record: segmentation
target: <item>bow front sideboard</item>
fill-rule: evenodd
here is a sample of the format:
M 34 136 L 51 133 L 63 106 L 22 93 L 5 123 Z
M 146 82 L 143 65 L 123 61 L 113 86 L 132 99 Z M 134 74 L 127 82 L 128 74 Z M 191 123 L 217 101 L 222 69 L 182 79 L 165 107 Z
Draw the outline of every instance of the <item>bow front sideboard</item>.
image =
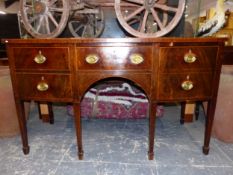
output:
M 208 101 L 208 109 L 205 127 L 203 153 L 208 154 L 212 126 L 216 103 L 216 99 L 218 88 L 222 57 L 222 52 L 224 45 L 224 39 L 210 38 L 147 38 L 141 39 L 137 38 L 85 39 L 75 39 L 61 38 L 59 39 L 5 39 L 11 74 L 15 100 L 22 140 L 24 154 L 29 154 L 29 149 L 26 122 L 24 111 L 23 102 L 31 100 L 41 102 L 57 102 L 72 103 L 74 110 L 78 151 L 78 155 L 79 159 L 83 159 L 82 135 L 80 110 L 80 102 L 89 88 L 97 82 L 110 79 L 119 79 L 132 82 L 146 94 L 149 102 L 149 118 L 148 157 L 150 160 L 154 158 L 154 144 L 155 126 L 156 104 L 161 103 L 196 101 Z

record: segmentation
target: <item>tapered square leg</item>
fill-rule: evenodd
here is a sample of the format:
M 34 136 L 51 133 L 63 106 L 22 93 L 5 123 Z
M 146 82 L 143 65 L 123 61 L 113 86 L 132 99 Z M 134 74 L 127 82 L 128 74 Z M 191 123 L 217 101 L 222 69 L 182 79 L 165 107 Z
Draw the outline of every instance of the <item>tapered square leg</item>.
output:
M 82 160 L 83 158 L 83 153 L 84 155 L 82 144 L 82 132 L 81 117 L 81 112 L 80 103 L 75 103 L 73 104 L 74 112 L 75 121 L 76 131 L 77 140 L 78 150 L 78 156 L 79 160 Z
M 29 154 L 30 149 L 28 143 L 27 129 L 26 122 L 26 118 L 24 106 L 24 102 L 20 100 L 15 99 L 16 108 L 17 112 L 17 114 L 20 130 L 22 143 L 23 145 L 23 153 L 25 154 Z
M 149 116 L 149 143 L 148 158 L 149 160 L 153 160 L 154 158 L 154 142 L 155 128 L 156 116 L 156 112 L 157 104 L 150 103 L 149 110 L 150 111 Z
M 209 151 L 209 146 L 211 135 L 212 128 L 214 116 L 215 108 L 216 104 L 216 100 L 210 100 L 209 102 L 208 100 L 207 112 L 205 124 L 205 134 L 204 138 L 203 153 L 206 155 L 208 155 Z
M 210 154 L 209 153 L 209 145 L 208 147 L 204 146 L 203 147 L 203 153 L 206 155 Z

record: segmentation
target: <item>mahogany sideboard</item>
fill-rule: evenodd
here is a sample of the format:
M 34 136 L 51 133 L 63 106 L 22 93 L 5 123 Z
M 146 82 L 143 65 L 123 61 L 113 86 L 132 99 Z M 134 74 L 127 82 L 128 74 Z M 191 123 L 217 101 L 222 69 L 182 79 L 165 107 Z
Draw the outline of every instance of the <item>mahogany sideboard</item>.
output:
M 141 39 L 137 38 L 85 39 L 65 38 L 61 39 L 13 39 L 5 40 L 9 62 L 16 106 L 21 134 L 24 154 L 29 154 L 29 149 L 26 122 L 23 104 L 24 101 L 34 100 L 40 102 L 59 102 L 72 103 L 74 110 L 78 151 L 78 155 L 79 159 L 83 159 L 82 134 L 80 112 L 80 102 L 87 90 L 94 84 L 99 81 L 111 78 L 121 79 L 132 82 L 142 90 L 147 96 L 150 105 L 149 120 L 149 136 L 148 157 L 150 160 L 154 158 L 154 143 L 156 104 L 161 103 L 199 101 L 208 101 L 208 113 L 206 119 L 203 153 L 208 154 L 212 126 L 216 103 L 216 99 L 218 88 L 224 43 L 225 39 L 209 38 L 147 38 Z

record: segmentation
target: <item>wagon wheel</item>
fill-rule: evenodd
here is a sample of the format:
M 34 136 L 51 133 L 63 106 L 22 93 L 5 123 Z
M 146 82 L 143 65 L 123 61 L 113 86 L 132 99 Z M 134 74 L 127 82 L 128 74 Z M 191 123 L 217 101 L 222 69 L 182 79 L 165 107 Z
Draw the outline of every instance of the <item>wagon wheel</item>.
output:
M 68 27 L 71 34 L 75 37 L 96 37 L 100 36 L 104 29 L 105 22 L 104 21 L 104 14 L 103 10 L 99 7 L 94 6 L 87 4 L 86 3 L 83 10 L 77 10 L 71 17 L 68 23 Z
M 174 2 L 174 0 L 115 0 L 115 11 L 119 22 L 126 31 L 134 36 L 139 37 L 158 37 L 163 36 L 170 32 L 178 23 L 182 17 L 185 6 L 185 0 L 178 0 L 178 2 Z
M 25 28 L 33 37 L 38 38 L 50 38 L 57 37 L 64 29 L 67 23 L 69 14 L 69 1 L 65 0 L 21 0 L 20 3 L 20 9 L 22 17 L 22 21 L 25 27 Z

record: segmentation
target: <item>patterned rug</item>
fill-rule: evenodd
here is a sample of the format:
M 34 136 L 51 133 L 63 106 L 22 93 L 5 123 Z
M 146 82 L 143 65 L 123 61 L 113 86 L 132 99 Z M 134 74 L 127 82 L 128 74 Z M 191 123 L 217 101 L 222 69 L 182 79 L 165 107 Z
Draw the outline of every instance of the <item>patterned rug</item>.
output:
M 81 103 L 81 116 L 87 118 L 98 118 L 111 119 L 109 118 L 116 119 L 126 119 L 124 118 L 133 119 L 137 119 L 144 118 L 148 117 L 148 112 L 149 106 L 147 98 L 145 94 L 141 90 L 134 86 L 124 82 L 114 81 L 115 82 L 107 82 L 97 85 L 89 90 L 85 95 Z M 164 112 L 163 106 L 157 106 L 157 110 L 156 115 L 158 117 L 162 117 Z M 72 106 L 68 106 L 67 109 L 68 114 L 73 116 L 73 111 Z

